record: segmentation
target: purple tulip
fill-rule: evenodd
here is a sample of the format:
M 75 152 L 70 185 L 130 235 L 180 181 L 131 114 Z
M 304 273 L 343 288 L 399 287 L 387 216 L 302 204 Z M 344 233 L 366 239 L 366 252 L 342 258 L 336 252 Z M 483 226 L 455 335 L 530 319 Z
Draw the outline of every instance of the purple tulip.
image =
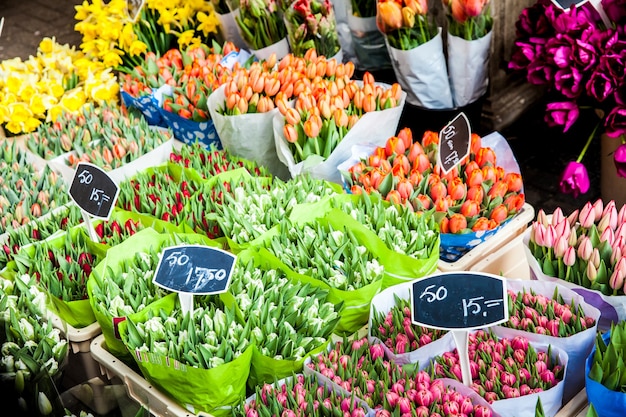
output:
M 555 65 L 560 68 L 568 68 L 572 64 L 574 41 L 571 37 L 561 34 L 557 34 L 555 38 L 549 39 L 546 45 L 546 51 L 551 57 Z
M 581 39 L 577 39 L 572 52 L 572 59 L 577 66 L 583 71 L 587 71 L 595 65 L 597 61 L 597 52 L 592 44 Z
M 626 134 L 626 106 L 617 106 L 612 109 L 608 115 L 605 121 L 606 134 L 611 137 L 616 138 L 625 134 Z
M 574 198 L 577 198 L 580 193 L 584 194 L 589 190 L 590 184 L 589 177 L 585 166 L 581 162 L 570 161 L 561 177 L 560 184 L 560 192 L 567 194 L 573 194 Z
M 583 91 L 583 75 L 577 67 L 573 66 L 560 69 L 554 74 L 555 82 L 555 86 L 556 90 L 563 94 L 565 97 L 573 99 L 578 97 Z
M 515 42 L 515 48 L 511 57 L 511 60 L 508 65 L 509 68 L 515 70 L 521 70 L 526 69 L 531 62 L 539 55 L 537 49 L 534 44 L 520 41 Z
M 614 162 L 616 169 L 618 177 L 626 178 L 626 144 L 622 143 L 615 151 L 613 157 Z
M 528 82 L 537 85 L 543 85 L 550 84 L 554 77 L 554 68 L 548 64 L 545 60 L 541 60 L 537 59 L 529 64 L 527 70 L 528 71 L 527 78 Z
M 567 101 L 563 102 L 548 103 L 544 119 L 550 127 L 558 126 L 563 126 L 563 132 L 567 131 L 574 123 L 578 119 L 579 113 L 579 109 L 576 103 L 571 101 Z
M 600 102 L 602 102 L 614 94 L 615 87 L 612 78 L 608 75 L 604 66 L 599 66 L 592 74 L 586 85 L 586 90 L 590 96 Z

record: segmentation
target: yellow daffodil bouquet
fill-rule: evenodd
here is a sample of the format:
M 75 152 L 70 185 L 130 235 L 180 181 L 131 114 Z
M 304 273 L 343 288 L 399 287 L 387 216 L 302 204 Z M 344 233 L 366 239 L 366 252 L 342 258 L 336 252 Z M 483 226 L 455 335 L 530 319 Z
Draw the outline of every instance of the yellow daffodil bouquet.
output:
M 161 55 L 170 49 L 177 47 L 183 49 L 190 45 L 209 44 L 218 32 L 219 22 L 212 2 L 201 0 L 173 0 L 165 2 L 161 0 L 146 0 L 135 22 L 127 12 L 126 0 L 112 0 L 105 4 L 102 0 L 90 0 L 76 6 L 76 22 L 75 29 L 83 36 L 81 48 L 86 54 L 96 57 L 106 65 L 122 71 L 129 70 L 140 64 L 146 51 Z
M 101 61 L 87 58 L 84 53 L 68 45 L 60 45 L 52 38 L 43 38 L 35 55 L 24 61 L 19 57 L 0 62 L 0 124 L 6 135 L 13 136 L 35 131 L 41 123 L 54 121 L 65 111 L 74 113 L 80 110 L 83 105 L 88 102 L 100 105 L 106 102 L 118 100 L 119 88 L 116 77 Z

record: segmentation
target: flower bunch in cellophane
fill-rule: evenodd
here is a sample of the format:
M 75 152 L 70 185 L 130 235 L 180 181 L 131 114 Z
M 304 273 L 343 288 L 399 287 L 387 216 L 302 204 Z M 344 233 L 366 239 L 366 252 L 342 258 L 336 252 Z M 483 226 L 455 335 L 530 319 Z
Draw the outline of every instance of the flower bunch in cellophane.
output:
M 0 127 L 4 128 L 9 135 L 17 135 L 34 131 L 44 122 L 54 122 L 64 112 L 77 113 L 85 103 L 101 104 L 116 101 L 119 89 L 116 78 L 111 69 L 69 46 L 58 44 L 54 38 L 44 38 L 39 44 L 36 54 L 23 61 L 19 57 L 0 62 L 0 116 Z
M 438 29 L 432 17 L 428 15 L 428 3 L 424 0 L 404 0 L 400 1 L 392 0 L 378 0 L 377 7 L 376 19 L 379 30 L 386 35 L 389 45 L 400 50 L 409 50 L 427 42 L 433 38 L 438 34 Z
M 446 14 L 448 22 L 448 32 L 453 35 L 468 40 L 473 40 L 478 39 L 486 35 L 491 29 L 493 25 L 493 19 L 491 15 L 489 0 L 442 0 L 446 10 Z
M 282 13 L 279 9 L 278 0 L 241 0 L 239 3 L 239 15 L 236 20 L 241 32 L 242 38 L 252 50 L 259 50 L 274 44 L 280 41 L 286 37 L 287 33 Z
M 395 107 L 400 103 L 402 92 L 399 84 L 394 84 L 387 88 L 375 83 L 374 78 L 369 72 L 365 74 L 362 83 L 350 79 L 352 74 L 347 72 L 342 78 L 338 73 L 334 80 L 322 79 L 312 84 L 310 89 L 305 90 L 298 94 L 298 98 L 293 108 L 285 108 L 283 114 L 285 121 L 283 128 L 283 134 L 289 145 L 296 163 L 306 160 L 310 155 L 316 155 L 327 158 L 351 129 L 365 113 L 378 111 Z
M 492 230 L 516 214 L 522 209 L 525 200 L 522 191 L 522 179 L 520 174 L 515 172 L 506 172 L 502 167 L 497 165 L 496 154 L 492 148 L 482 146 L 481 138 L 475 134 L 471 135 L 470 156 L 446 174 L 442 173 L 440 166 L 436 162 L 439 137 L 437 132 L 425 131 L 421 142 L 413 140 L 411 129 L 404 128 L 395 136 L 389 138 L 385 147 L 379 147 L 368 157 L 349 168 L 352 193 L 380 193 L 384 198 L 397 204 L 402 204 L 416 211 L 433 210 L 442 233 L 467 233 L 471 231 Z
M 335 56 L 340 51 L 341 47 L 336 27 L 335 14 L 333 4 L 328 0 L 296 0 L 286 9 L 284 17 L 291 49 L 295 56 L 303 56 L 306 51 L 313 48 L 317 51 L 318 55 L 322 55 L 328 58 Z
M 206 149 L 199 144 L 191 145 L 184 144 L 180 149 L 171 151 L 169 158 L 169 162 L 181 165 L 183 167 L 192 169 L 199 173 L 203 179 L 206 179 L 224 172 L 240 168 L 244 168 L 250 172 L 253 176 L 269 176 L 267 170 L 252 161 L 237 157 L 224 150 Z

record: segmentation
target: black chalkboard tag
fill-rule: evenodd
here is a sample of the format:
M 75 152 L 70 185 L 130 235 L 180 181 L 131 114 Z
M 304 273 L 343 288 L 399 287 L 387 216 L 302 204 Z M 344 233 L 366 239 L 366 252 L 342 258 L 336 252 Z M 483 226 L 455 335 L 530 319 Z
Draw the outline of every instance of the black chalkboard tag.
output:
M 128 17 L 131 22 L 135 23 L 137 22 L 143 8 L 145 4 L 145 0 L 126 0 L 126 12 Z
M 569 10 L 573 6 L 579 8 L 585 4 L 588 3 L 597 11 L 601 19 L 606 27 L 612 27 L 613 23 L 606 13 L 602 5 L 602 0 L 552 0 L 552 3 L 561 9 L 565 10 Z
M 443 173 L 446 174 L 461 162 L 464 158 L 468 156 L 470 152 L 471 138 L 471 130 L 469 122 L 465 114 L 461 112 L 441 130 L 439 136 L 438 163 L 442 169 Z
M 558 7 L 564 10 L 567 10 L 572 6 L 580 7 L 581 6 L 588 2 L 590 0 L 552 0 L 552 3 L 556 5 Z
M 468 330 L 481 328 L 498 324 L 508 320 L 508 314 L 506 290 L 506 282 L 504 278 L 492 274 L 473 272 L 451 272 L 433 275 L 414 281 L 412 285 L 412 320 L 415 324 L 433 328 L 448 330 Z
M 153 278 L 153 283 L 163 288 L 176 292 L 202 295 L 222 293 L 226 291 L 229 285 L 236 256 L 226 251 L 213 247 L 189 244 L 167 247 L 163 251 Z
M 77 205 L 85 212 L 93 217 L 108 220 L 116 200 L 119 193 L 119 186 L 111 179 L 107 173 L 97 166 L 89 163 L 81 162 L 77 167 L 69 191 L 70 196 Z

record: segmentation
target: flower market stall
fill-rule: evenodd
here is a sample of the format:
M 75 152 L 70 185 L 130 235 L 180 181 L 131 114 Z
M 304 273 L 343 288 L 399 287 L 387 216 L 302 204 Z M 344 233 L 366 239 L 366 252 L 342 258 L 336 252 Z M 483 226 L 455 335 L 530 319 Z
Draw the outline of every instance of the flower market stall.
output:
M 623 337 L 626 318 L 626 205 L 614 197 L 591 200 L 570 212 L 533 207 L 527 200 L 524 174 L 506 137 L 498 132 L 480 133 L 474 116 L 463 111 L 484 99 L 489 83 L 489 61 L 496 25 L 493 1 L 444 0 L 436 9 L 426 1 L 359 0 L 351 2 L 323 0 L 160 1 L 88 0 L 76 6 L 75 28 L 83 41 L 75 48 L 45 36 L 30 58 L 0 61 L 0 373 L 10 415 L 47 416 L 394 416 L 557 417 L 622 415 L 624 401 Z M 626 49 L 626 7 L 618 0 L 569 5 L 540 0 L 519 15 L 510 69 L 522 73 L 529 83 L 548 86 L 550 97 L 545 122 L 571 129 L 582 109 L 595 108 L 600 121 L 578 158 L 566 167 L 559 186 L 565 194 L 585 195 L 590 185 L 583 159 L 590 143 L 602 133 L 614 141 L 613 172 L 624 178 L 624 97 Z

